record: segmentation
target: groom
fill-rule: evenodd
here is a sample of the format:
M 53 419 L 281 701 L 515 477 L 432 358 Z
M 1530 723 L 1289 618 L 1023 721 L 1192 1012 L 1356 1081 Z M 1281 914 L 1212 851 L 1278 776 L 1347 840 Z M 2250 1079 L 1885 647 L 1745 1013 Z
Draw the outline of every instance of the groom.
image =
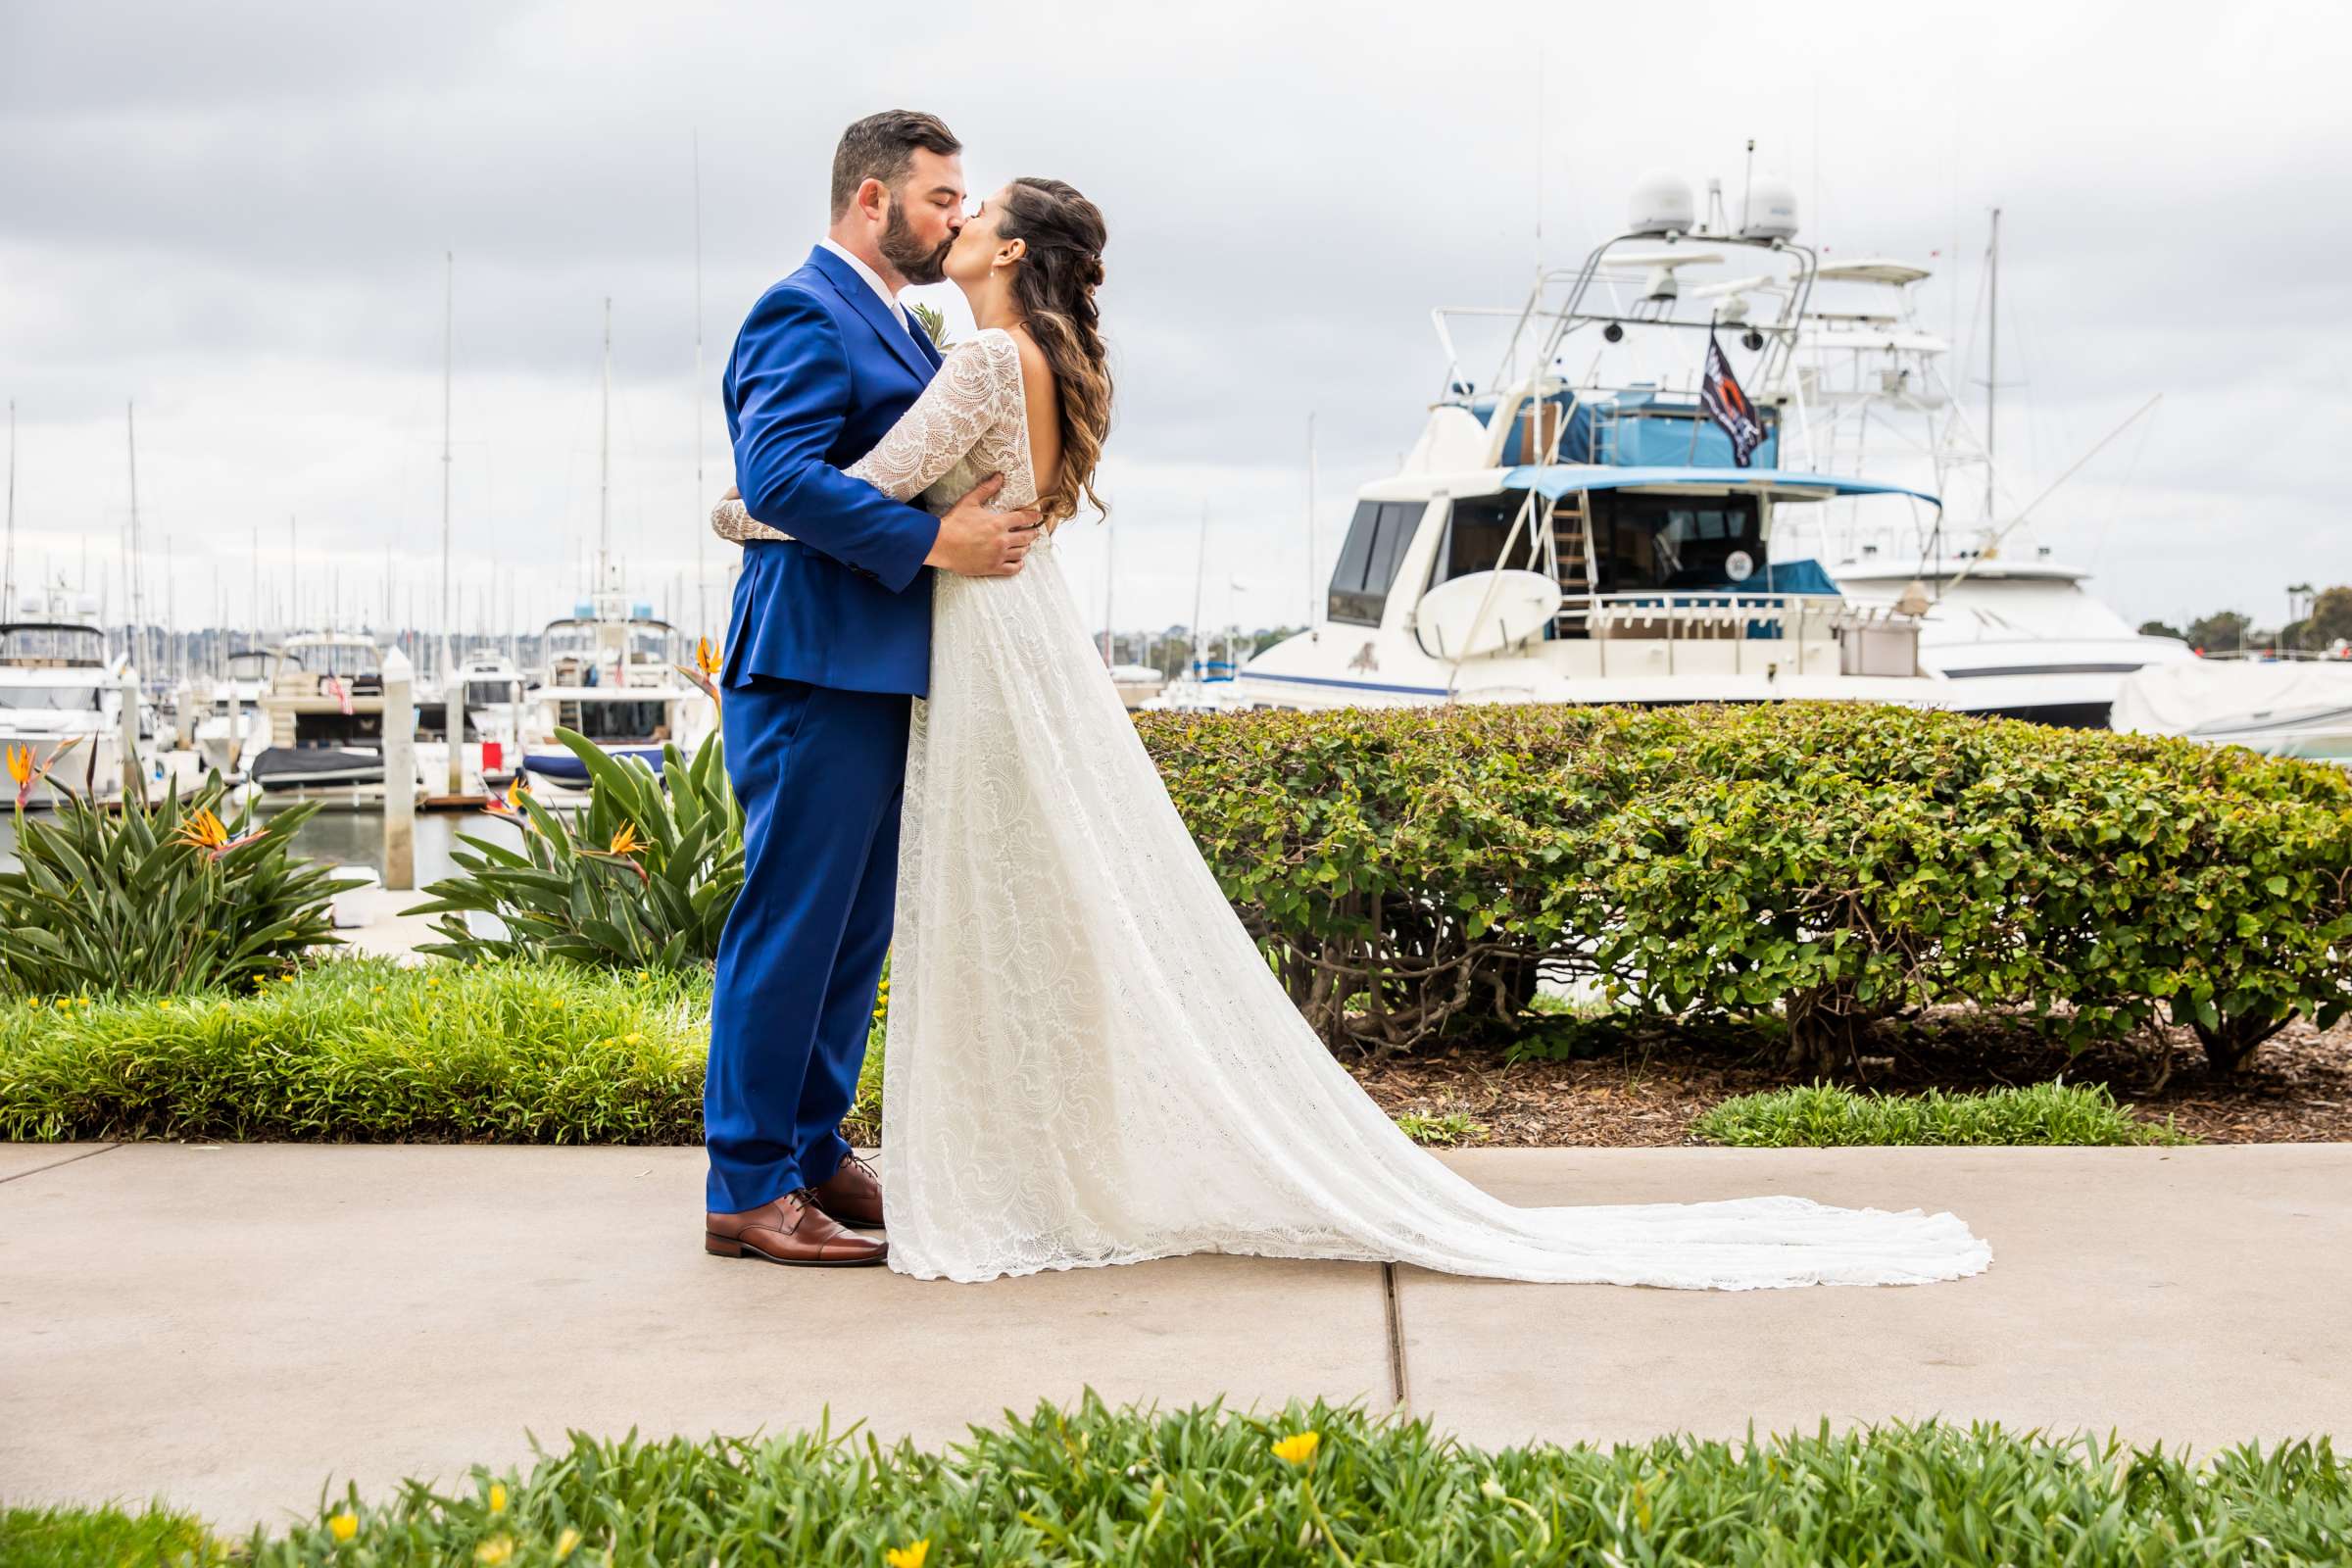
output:
M 804 266 L 760 298 L 741 328 L 724 375 L 723 397 L 740 493 L 751 516 L 793 537 L 746 542 L 719 681 L 725 764 L 745 812 L 745 878 L 717 951 L 705 1111 L 708 1157 L 706 1250 L 803 1265 L 881 1264 L 888 1243 L 858 1232 L 882 1224 L 879 1179 L 837 1130 L 854 1100 L 893 917 L 902 787 L 911 698 L 928 692 L 931 566 L 975 576 L 1016 573 L 1040 514 L 984 510 L 1003 479 L 987 479 L 940 518 L 844 474 L 916 401 L 942 358 L 896 297 L 906 285 L 935 282 L 964 219 L 960 144 L 935 116 L 891 111 L 854 122 L 839 141 L 831 172 L 831 226 Z

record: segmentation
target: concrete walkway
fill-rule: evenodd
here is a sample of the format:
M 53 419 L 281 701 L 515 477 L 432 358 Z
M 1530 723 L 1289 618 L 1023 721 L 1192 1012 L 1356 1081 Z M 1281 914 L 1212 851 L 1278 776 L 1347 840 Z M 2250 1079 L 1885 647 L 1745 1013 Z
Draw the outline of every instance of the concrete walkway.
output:
M 1956 1210 L 1991 1242 L 1996 1260 L 1986 1275 L 1929 1288 L 1712 1293 L 1523 1285 L 1379 1267 L 1206 1256 L 964 1286 L 864 1270 L 800 1270 L 706 1257 L 699 1244 L 703 1153 L 693 1149 L 0 1144 L 0 1501 L 167 1497 L 227 1528 L 283 1520 L 349 1477 L 373 1498 L 406 1474 L 456 1482 L 468 1461 L 526 1462 L 526 1435 L 745 1432 L 857 1419 L 930 1444 L 1091 1384 L 1109 1400 L 1269 1402 L 1314 1395 L 1413 1411 L 1474 1442 L 1632 1440 L 1681 1428 L 1717 1436 L 1937 1414 L 2213 1446 L 2352 1428 L 2352 1362 L 2340 1352 L 2341 1304 L 2352 1290 L 2352 1146 L 2267 1146 L 2163 1151 L 1476 1151 L 1448 1156 L 1461 1171 L 1515 1203 L 1681 1200 L 1789 1191 L 1839 1203 Z

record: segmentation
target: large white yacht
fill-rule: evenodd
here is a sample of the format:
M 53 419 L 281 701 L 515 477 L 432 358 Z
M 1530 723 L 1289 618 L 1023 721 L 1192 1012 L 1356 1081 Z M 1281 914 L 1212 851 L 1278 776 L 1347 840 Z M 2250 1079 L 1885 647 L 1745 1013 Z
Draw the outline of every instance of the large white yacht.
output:
M 1652 175 L 1636 191 L 1627 231 L 1595 247 L 1580 268 L 1543 274 L 1523 306 L 1501 310 L 1441 309 L 1432 315 L 1448 363 L 1445 389 L 1397 474 L 1363 487 L 1317 624 L 1250 661 L 1235 689 L 1256 705 L 1304 708 L 1491 701 L 1661 704 L 1832 698 L 1940 706 L 1949 687 L 1918 668 L 1918 619 L 1901 607 L 1849 601 L 1818 566 L 1776 564 L 1768 549 L 1781 515 L 1845 497 L 1933 518 L 1940 505 L 1928 490 L 1785 466 L 1781 409 L 1752 396 L 1733 414 L 1752 420 L 1753 447 L 1740 453 L 1705 407 L 1703 366 L 1716 339 L 1743 388 L 1773 385 L 1793 352 L 1817 259 L 1795 240 L 1793 197 L 1766 189 L 1736 226 L 1722 219 L 1719 191 L 1701 223 L 1688 184 Z M 1727 323 L 1683 272 L 1728 266 L 1758 273 L 1775 285 L 1763 309 Z M 1495 368 L 1483 383 L 1467 379 L 1457 336 L 1483 328 L 1503 338 Z
M 26 797 L 27 806 L 55 807 L 62 790 L 102 801 L 120 799 L 124 785 L 122 710 L 126 661 L 107 653 L 103 630 L 95 623 L 95 600 L 59 584 L 25 592 L 14 608 L 21 617 L 0 622 L 0 749 L 23 746 L 36 768 L 58 756 L 60 747 L 72 747 Z
M 1810 460 L 1842 472 L 1925 486 L 1971 508 L 1970 514 L 1934 520 L 1863 512 L 1835 502 L 1775 539 L 1775 552 L 1789 560 L 1818 558 L 1849 602 L 1877 607 L 1908 603 L 1921 612 L 1921 666 L 1952 683 L 1943 707 L 2081 727 L 2104 727 L 2123 678 L 2141 667 L 2194 657 L 2180 640 L 2142 635 L 2088 590 L 2089 571 L 2056 559 L 2034 532 L 2030 505 L 2003 492 L 1991 449 L 1942 372 L 1951 343 L 1921 320 L 1917 297 L 1931 270 L 1903 260 L 1867 256 L 1822 265 L 1801 318 L 1795 352 L 1762 393 L 1782 405 Z M 1715 297 L 1735 311 L 1752 308 L 1767 285 L 1752 278 Z

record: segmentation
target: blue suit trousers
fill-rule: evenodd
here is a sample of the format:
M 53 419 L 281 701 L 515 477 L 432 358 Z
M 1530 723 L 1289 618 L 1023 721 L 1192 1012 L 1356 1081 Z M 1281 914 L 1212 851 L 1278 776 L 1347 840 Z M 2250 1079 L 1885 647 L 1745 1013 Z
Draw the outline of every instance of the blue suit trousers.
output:
M 720 713 L 728 774 L 745 811 L 745 881 L 721 935 L 717 956 L 705 1103 L 709 1209 L 740 1213 L 832 1175 L 849 1150 L 837 1127 L 853 1104 L 893 923 L 901 811 L 910 711 L 909 695 L 835 689 L 773 676 L 726 688 Z

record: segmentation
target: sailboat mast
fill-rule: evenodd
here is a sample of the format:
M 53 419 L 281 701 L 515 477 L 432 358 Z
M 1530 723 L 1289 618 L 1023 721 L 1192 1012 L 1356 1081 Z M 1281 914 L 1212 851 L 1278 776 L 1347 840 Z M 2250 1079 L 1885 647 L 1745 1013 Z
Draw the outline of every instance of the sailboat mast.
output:
M 143 626 L 144 612 L 140 565 L 141 555 L 136 479 L 135 434 L 135 406 L 126 402 L 126 433 L 128 457 L 129 500 L 129 527 L 127 570 L 127 587 L 132 645 L 132 662 L 145 674 Z
M 702 215 L 699 166 L 699 127 L 694 134 L 693 189 L 695 233 L 695 352 L 694 374 L 695 444 L 695 508 L 699 514 L 705 496 L 705 416 Z M 705 574 L 704 540 L 709 529 L 697 524 L 691 528 L 696 541 L 696 568 L 697 598 L 695 629 L 698 638 L 707 634 L 707 594 Z
M 609 568 L 610 534 L 610 412 L 611 372 L 611 301 L 608 296 L 604 302 L 604 329 L 601 394 L 602 398 L 600 451 L 600 515 L 597 589 L 601 592 L 605 586 Z
M 1204 673 L 1200 620 L 1204 588 L 1209 514 L 1208 504 L 1204 502 L 1202 508 L 1196 583 L 1196 593 L 1191 631 L 1192 647 L 1192 660 L 1197 677 Z
M 9 465 L 7 498 L 6 536 L 4 565 L 0 565 L 0 612 L 12 615 L 16 612 L 15 555 L 17 438 L 16 425 L 16 406 L 13 398 L 9 404 Z
M 1988 285 L 1986 400 L 1985 411 L 1985 437 L 1986 476 L 1985 520 L 1988 528 L 1995 523 L 1996 469 L 1994 460 L 1996 428 L 1995 406 L 1997 383 L 1998 258 L 2000 208 L 1991 209 L 1990 234 L 1987 251 Z
M 453 667 L 452 529 L 452 396 L 454 342 L 454 252 L 445 252 L 444 412 L 441 513 L 442 528 L 442 584 L 440 667 L 445 685 L 448 671 Z

